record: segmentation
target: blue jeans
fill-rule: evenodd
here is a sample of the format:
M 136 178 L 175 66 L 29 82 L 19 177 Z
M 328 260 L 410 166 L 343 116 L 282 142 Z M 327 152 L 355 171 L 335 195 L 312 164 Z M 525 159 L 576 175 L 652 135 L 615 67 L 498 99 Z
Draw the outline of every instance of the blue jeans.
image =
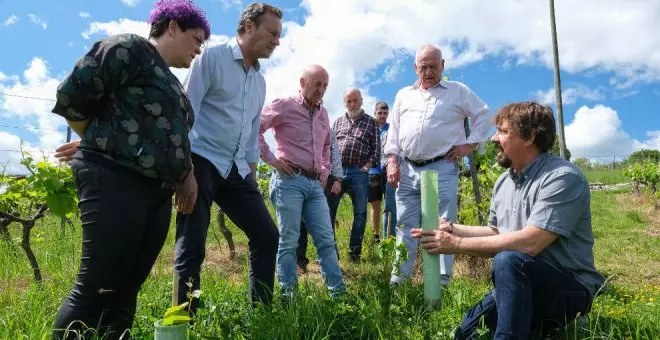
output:
M 368 173 L 363 171 L 357 167 L 348 167 L 343 169 L 345 177 L 342 183 L 342 189 L 339 195 L 334 196 L 331 201 L 330 208 L 331 221 L 335 220 L 340 201 L 344 193 L 348 193 L 352 200 L 353 212 L 354 216 L 349 243 L 349 248 L 350 260 L 355 261 L 360 260 L 363 239 L 367 218 L 368 184 Z
M 542 334 L 553 329 L 560 328 L 575 318 L 579 314 L 583 315 L 589 312 L 592 298 L 586 289 L 575 278 L 571 273 L 562 270 L 538 258 L 517 251 L 504 251 L 497 254 L 493 260 L 492 280 L 495 288 L 466 313 L 455 335 L 455 339 L 475 339 L 479 337 L 477 331 L 483 325 L 494 333 L 494 339 L 531 339 L 532 330 L 540 327 Z
M 384 207 L 382 218 L 382 234 L 383 240 L 390 236 L 396 236 L 396 231 L 397 217 L 395 195 L 395 189 L 391 184 L 387 183 L 385 184 Z M 388 216 L 392 218 L 390 222 Z M 388 231 L 388 221 L 390 226 Z
M 457 211 L 458 179 L 458 167 L 456 163 L 442 160 L 420 167 L 414 166 L 404 160 L 400 165 L 400 181 L 396 193 L 396 202 L 398 215 L 397 238 L 397 245 L 403 243 L 408 251 L 408 259 L 401 264 L 399 274 L 394 267 L 390 281 L 394 283 L 400 283 L 412 275 L 417 254 L 418 240 L 412 237 L 411 229 L 421 227 L 421 172 L 425 170 L 435 170 L 438 174 L 438 202 L 439 216 L 444 217 L 452 221 L 456 221 Z M 441 284 L 447 285 L 451 276 L 454 257 L 450 254 L 440 254 L 440 263 Z
M 307 228 L 313 239 L 317 252 L 322 275 L 325 283 L 331 295 L 345 291 L 344 283 L 335 248 L 334 234 L 329 217 L 329 210 L 324 192 L 318 180 L 312 180 L 301 175 L 287 176 L 274 172 L 271 179 L 270 186 L 271 199 L 276 211 L 278 225 L 280 230 L 279 246 L 277 253 L 277 268 L 279 284 L 283 295 L 287 296 L 293 294 L 297 286 L 296 254 L 300 233 L 301 219 L 304 218 Z

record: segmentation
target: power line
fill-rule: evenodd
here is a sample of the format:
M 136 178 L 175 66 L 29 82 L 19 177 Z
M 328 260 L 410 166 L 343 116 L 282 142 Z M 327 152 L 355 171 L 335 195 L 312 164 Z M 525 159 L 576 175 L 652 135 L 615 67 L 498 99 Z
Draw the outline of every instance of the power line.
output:
M 21 151 L 20 149 L 0 149 L 0 152 L 9 152 L 20 153 L 24 152 L 34 154 L 55 154 L 55 152 L 53 151 L 46 151 L 42 149 L 34 150 L 25 150 Z
M 38 100 L 45 101 L 49 101 L 54 102 L 57 100 L 52 99 L 35 97 L 22 95 L 12 94 L 8 93 L 0 92 L 0 95 L 11 97 L 21 98 L 28 99 Z
M 40 130 L 59 131 L 63 131 L 67 128 L 59 129 L 44 128 L 32 127 L 19 126 L 1 125 L 0 123 L 0 127 L 7 128 L 23 129 L 28 130 L 32 129 L 36 130 Z

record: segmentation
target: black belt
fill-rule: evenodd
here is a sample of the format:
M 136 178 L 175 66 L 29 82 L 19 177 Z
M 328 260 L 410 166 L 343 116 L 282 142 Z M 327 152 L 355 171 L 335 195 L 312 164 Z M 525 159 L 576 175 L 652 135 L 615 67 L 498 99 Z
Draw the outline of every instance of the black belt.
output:
M 412 160 L 407 157 L 403 158 L 409 163 L 415 166 L 419 167 L 434 163 L 445 158 L 445 155 L 442 155 L 426 160 Z

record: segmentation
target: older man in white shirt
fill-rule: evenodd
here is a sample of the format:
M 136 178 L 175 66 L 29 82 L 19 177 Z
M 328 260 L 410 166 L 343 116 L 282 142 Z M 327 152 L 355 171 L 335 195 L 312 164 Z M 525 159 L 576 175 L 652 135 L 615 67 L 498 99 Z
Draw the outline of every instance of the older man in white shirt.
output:
M 397 94 L 390 114 L 391 122 L 385 149 L 388 159 L 387 178 L 389 183 L 396 187 L 396 207 L 399 219 L 397 229 L 397 244 L 404 243 L 408 252 L 408 259 L 402 263 L 398 271 L 394 268 L 391 278 L 391 283 L 398 284 L 411 276 L 417 253 L 418 241 L 411 236 L 411 230 L 420 226 L 421 216 L 421 172 L 425 170 L 435 170 L 438 174 L 438 206 L 440 216 L 452 221 L 456 221 L 457 211 L 458 177 L 458 162 L 488 138 L 489 118 L 489 107 L 466 86 L 458 82 L 441 80 L 444 67 L 441 50 L 436 45 L 425 45 L 417 51 L 414 66 L 418 79 L 414 85 L 403 88 Z M 441 285 L 447 285 L 451 276 L 453 263 L 453 255 L 440 255 Z M 471 118 L 471 134 L 467 138 L 464 129 L 464 118 Z

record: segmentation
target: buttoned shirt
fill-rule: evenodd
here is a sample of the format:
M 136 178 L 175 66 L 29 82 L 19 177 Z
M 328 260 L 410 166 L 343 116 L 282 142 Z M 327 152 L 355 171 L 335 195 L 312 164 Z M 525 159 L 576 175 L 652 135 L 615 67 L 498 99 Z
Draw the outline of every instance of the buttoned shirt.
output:
M 453 145 L 480 143 L 488 139 L 489 120 L 490 116 L 488 106 L 465 85 L 459 82 L 442 80 L 435 86 L 425 90 L 417 84 L 403 88 L 397 94 L 394 104 L 390 113 L 391 123 L 384 152 L 388 155 L 397 155 L 414 160 L 427 160 L 446 154 Z M 471 135 L 466 138 L 464 123 L 464 118 L 470 118 L 471 124 Z
M 241 176 L 246 177 L 250 172 L 249 164 L 256 164 L 259 159 L 258 136 L 260 121 L 259 116 L 264 103 L 266 90 L 264 76 L 259 72 L 260 66 L 257 61 L 246 71 L 244 67 L 244 58 L 237 40 L 233 38 L 226 43 L 207 48 L 194 61 L 184 82 L 185 88 L 197 118 L 189 135 L 193 152 L 209 160 L 216 168 L 221 176 L 227 177 L 235 163 Z
M 347 113 L 340 117 L 334 122 L 333 129 L 335 131 L 342 156 L 342 165 L 345 167 L 361 167 L 368 162 L 374 164 L 378 163 L 380 156 L 380 143 L 378 126 L 376 121 L 373 117 L 366 115 L 363 110 L 361 115 L 358 119 L 354 121 L 348 117 Z
M 520 172 L 509 171 L 502 174 L 494 186 L 488 223 L 502 233 L 520 230 L 527 226 L 533 226 L 557 234 L 558 238 L 536 256 L 563 271 L 571 273 L 593 296 L 604 282 L 603 276 L 595 270 L 593 252 L 594 238 L 591 221 L 590 202 L 590 191 L 587 180 L 579 169 L 571 163 L 561 158 L 546 152 L 539 155 Z
M 328 115 L 326 109 L 321 105 L 314 105 L 311 109 L 306 105 L 304 97 L 299 94 L 291 97 L 276 99 L 269 105 L 264 108 L 261 114 L 259 136 L 259 146 L 262 159 L 271 166 L 279 159 L 284 159 L 303 169 L 313 171 L 318 174 L 328 175 L 331 169 L 330 156 L 331 140 Z M 266 130 L 273 128 L 273 135 L 277 144 L 275 154 L 272 153 L 263 135 Z

